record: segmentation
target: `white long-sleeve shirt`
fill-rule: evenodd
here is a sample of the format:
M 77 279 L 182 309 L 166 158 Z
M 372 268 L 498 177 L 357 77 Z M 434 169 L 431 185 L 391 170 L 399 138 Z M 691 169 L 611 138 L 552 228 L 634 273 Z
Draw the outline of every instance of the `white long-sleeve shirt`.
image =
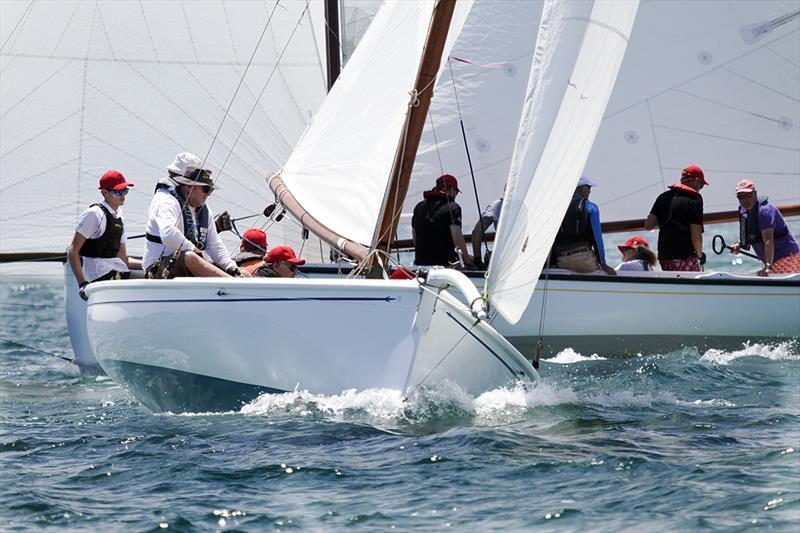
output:
M 149 208 L 146 232 L 150 234 L 161 238 L 161 244 L 145 240 L 145 246 L 143 256 L 143 268 L 147 270 L 159 257 L 170 255 L 179 250 L 194 250 L 194 244 L 185 237 L 181 207 L 177 199 L 164 190 L 158 190 L 154 195 Z M 206 242 L 206 248 L 203 252 L 204 257 L 224 270 L 236 266 L 224 244 L 217 233 L 213 218 L 213 214 L 209 207 L 209 224 Z M 190 206 L 191 215 L 196 223 L 196 210 Z

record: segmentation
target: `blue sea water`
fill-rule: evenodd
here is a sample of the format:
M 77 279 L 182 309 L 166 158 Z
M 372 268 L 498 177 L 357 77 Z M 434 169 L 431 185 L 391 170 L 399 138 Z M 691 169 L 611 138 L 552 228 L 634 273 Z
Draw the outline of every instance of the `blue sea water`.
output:
M 541 364 L 541 382 L 529 389 L 499 389 L 474 398 L 448 387 L 426 390 L 404 403 L 397 391 L 377 390 L 321 396 L 300 392 L 261 397 L 235 413 L 155 416 L 107 377 L 84 376 L 57 355 L 72 357 L 64 318 L 63 287 L 59 282 L 0 282 L 0 521 L 1 531 L 209 531 L 437 531 L 796 531 L 800 530 L 800 348 L 792 341 L 773 346 L 749 345 L 733 351 L 685 349 L 623 359 L 567 350 Z

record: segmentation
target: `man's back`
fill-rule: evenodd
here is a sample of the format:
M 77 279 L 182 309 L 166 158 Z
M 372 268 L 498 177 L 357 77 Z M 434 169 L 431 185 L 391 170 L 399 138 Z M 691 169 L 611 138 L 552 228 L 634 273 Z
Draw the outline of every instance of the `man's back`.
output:
M 427 197 L 417 204 L 414 210 L 412 221 L 412 226 L 415 232 L 415 264 L 420 265 L 438 265 L 447 266 L 457 260 L 454 244 L 450 229 L 451 225 L 461 225 L 461 207 L 444 195 L 439 196 Z
M 702 225 L 703 209 L 702 197 L 680 190 L 671 189 L 658 196 L 650 212 L 657 217 L 659 226 L 658 249 L 658 256 L 659 260 L 683 259 L 694 256 L 695 252 L 692 242 L 690 228 L 691 224 Z

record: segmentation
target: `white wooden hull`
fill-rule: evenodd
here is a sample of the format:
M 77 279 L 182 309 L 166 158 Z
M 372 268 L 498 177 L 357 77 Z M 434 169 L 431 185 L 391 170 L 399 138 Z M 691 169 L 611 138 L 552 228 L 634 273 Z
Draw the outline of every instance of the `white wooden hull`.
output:
M 165 281 L 139 280 L 91 284 L 87 330 L 93 351 L 104 370 L 153 411 L 196 412 L 235 409 L 264 392 L 283 392 L 298 389 L 324 394 L 336 394 L 349 389 L 389 388 L 401 391 L 448 378 L 473 394 L 513 382 L 520 375 L 534 378 L 536 373 L 517 351 L 485 323 L 473 328 L 474 317 L 456 301 L 430 300 L 415 281 L 237 279 L 182 279 Z M 428 319 L 419 320 L 417 309 L 421 307 L 432 311 Z M 448 359 L 436 367 L 436 362 L 449 352 Z

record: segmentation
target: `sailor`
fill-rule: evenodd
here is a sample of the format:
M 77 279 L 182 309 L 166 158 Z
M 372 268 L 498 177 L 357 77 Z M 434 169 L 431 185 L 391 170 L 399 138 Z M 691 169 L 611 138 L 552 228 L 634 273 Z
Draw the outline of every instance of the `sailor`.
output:
M 588 273 L 602 270 L 611 275 L 616 275 L 616 271 L 607 265 L 601 228 L 599 212 L 599 207 L 594 203 L 588 200 L 591 190 L 597 184 L 583 175 L 578 181 L 574 194 L 555 239 L 551 256 L 551 265 L 581 273 Z
M 481 247 L 483 243 L 485 233 L 490 227 L 494 226 L 496 230 L 499 219 L 502 209 L 504 199 L 502 197 L 489 204 L 481 214 L 472 231 L 472 243 L 474 262 L 475 268 L 482 269 L 488 267 L 489 260 L 491 256 L 491 252 L 487 251 L 482 262 L 481 258 Z
M 264 231 L 257 228 L 251 228 L 244 232 L 240 247 L 239 253 L 233 258 L 239 268 L 251 274 L 260 266 L 264 264 L 263 260 L 267 250 L 267 239 Z
M 278 246 L 271 249 L 264 258 L 264 265 L 258 267 L 253 275 L 257 277 L 273 277 L 292 278 L 296 276 L 297 268 L 307 262 L 303 259 L 297 258 L 293 249 L 288 246 Z
M 765 276 L 775 273 L 800 273 L 800 248 L 796 240 L 789 230 L 779 209 L 768 202 L 768 197 L 758 197 L 754 181 L 744 178 L 736 184 L 735 190 L 739 205 L 738 211 L 739 215 L 740 238 L 731 248 L 732 253 L 738 253 L 741 248 L 746 250 L 751 247 L 764 264 L 758 275 Z
M 659 226 L 658 245 L 658 260 L 663 271 L 700 271 L 707 257 L 703 251 L 703 201 L 700 191 L 708 183 L 705 179 L 703 171 L 696 164 L 683 168 L 680 181 L 672 185 L 657 197 L 645 222 L 645 229 L 651 230 Z
M 174 161 L 167 167 L 169 176 L 158 181 L 149 209 L 143 263 L 148 279 L 168 279 L 185 276 L 204 277 L 223 277 L 243 275 L 229 255 L 217 232 L 211 212 L 206 202 L 216 187 L 209 170 L 203 169 L 201 160 L 195 155 L 185 152 L 177 155 Z
M 650 250 L 648 241 L 642 237 L 638 236 L 630 237 L 625 243 L 617 246 L 622 254 L 623 261 L 616 268 L 617 271 L 651 271 L 657 262 L 656 256 L 654 252 Z
M 125 202 L 128 191 L 134 184 L 127 182 L 123 174 L 116 170 L 109 170 L 99 179 L 99 188 L 103 198 L 102 202 L 93 204 L 83 211 L 79 218 L 73 238 L 67 250 L 67 256 L 78 284 L 80 297 L 85 300 L 89 300 L 84 291 L 89 282 L 129 278 L 131 269 L 139 270 L 143 267 L 141 261 L 128 257 L 126 251 L 126 242 L 121 207 Z
M 461 254 L 461 259 L 466 266 L 472 266 L 473 260 L 467 249 L 465 240 L 462 233 L 462 222 L 461 209 L 455 199 L 459 192 L 457 179 L 453 175 L 446 174 L 437 178 L 434 189 L 423 192 L 423 200 L 415 206 L 412 218 L 412 236 L 415 247 L 415 264 L 449 266 L 458 263 L 457 247 Z

